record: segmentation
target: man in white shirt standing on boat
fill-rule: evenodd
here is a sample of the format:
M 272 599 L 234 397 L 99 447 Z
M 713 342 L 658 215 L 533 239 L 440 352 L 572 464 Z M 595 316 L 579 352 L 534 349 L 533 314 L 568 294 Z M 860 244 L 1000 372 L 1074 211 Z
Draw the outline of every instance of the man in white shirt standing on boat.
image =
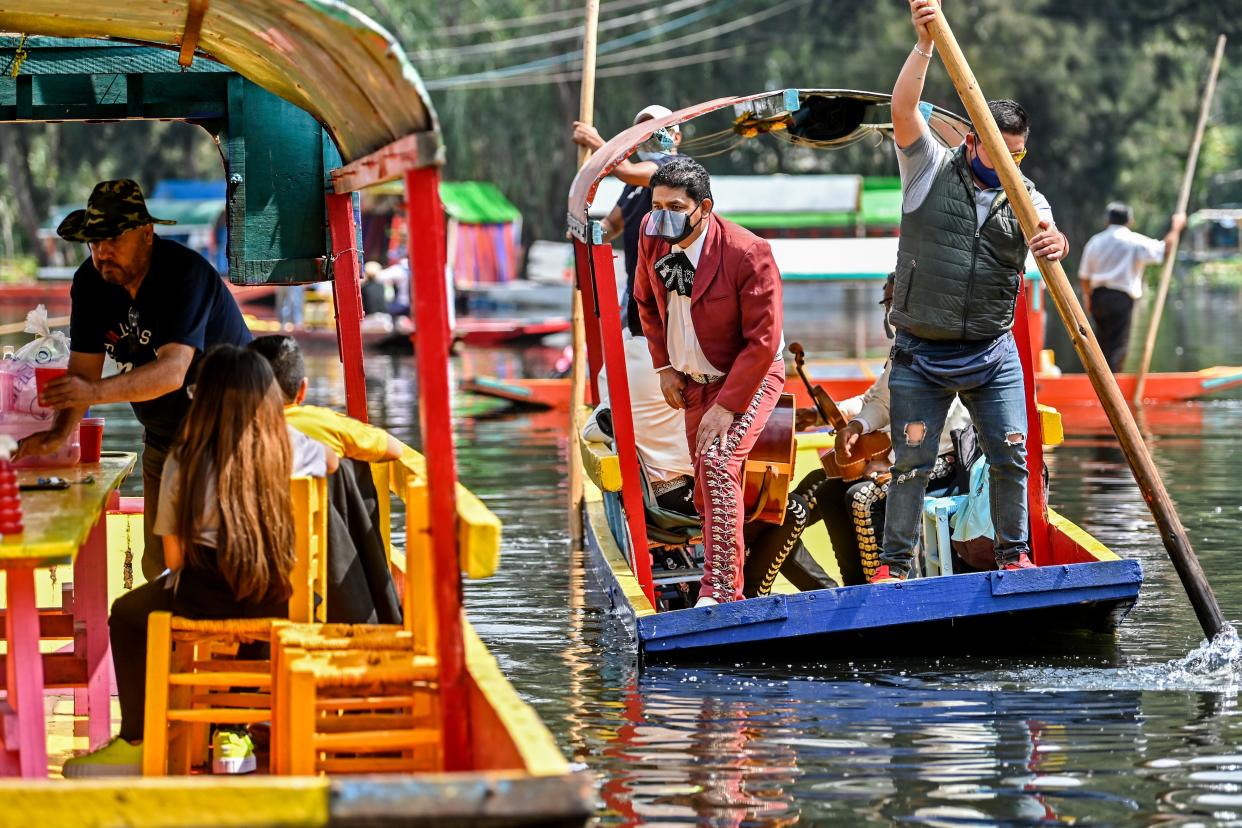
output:
M 695 470 L 696 503 L 703 518 L 705 568 L 696 607 L 742 599 L 744 551 L 741 474 L 744 462 L 772 412 L 784 387 L 781 278 L 767 241 L 714 214 L 708 174 L 700 164 L 684 158 L 662 167 L 651 179 L 652 211 L 643 222 L 635 284 L 635 301 L 664 397 L 671 407 L 685 410 L 686 433 Z
M 1084 306 L 1093 319 L 1099 343 L 1111 370 L 1116 373 L 1122 370 L 1128 350 L 1134 305 L 1143 295 L 1143 275 L 1147 265 L 1163 261 L 1167 249 L 1186 225 L 1185 213 L 1173 214 L 1169 230 L 1160 241 L 1132 231 L 1133 214 L 1129 205 L 1115 201 L 1107 206 L 1108 227 L 1090 238 L 1084 248 L 1079 270 Z

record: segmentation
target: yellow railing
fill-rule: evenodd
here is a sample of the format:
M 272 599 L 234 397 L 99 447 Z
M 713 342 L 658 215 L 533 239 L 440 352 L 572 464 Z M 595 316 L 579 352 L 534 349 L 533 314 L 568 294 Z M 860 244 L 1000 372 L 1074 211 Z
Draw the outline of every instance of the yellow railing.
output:
M 399 460 L 371 464 L 373 479 L 378 492 L 390 492 L 400 498 L 405 507 L 406 533 L 404 560 L 397 562 L 403 576 L 403 603 L 406 628 L 415 634 L 417 651 L 430 654 L 435 652 L 434 574 L 431 559 L 426 462 L 421 454 L 406 446 Z M 499 562 L 501 525 L 499 519 L 468 489 L 458 483 L 456 490 L 457 534 L 460 567 L 468 578 L 485 578 L 495 573 Z M 380 527 L 391 564 L 393 560 L 391 536 L 391 505 L 386 497 L 379 497 Z

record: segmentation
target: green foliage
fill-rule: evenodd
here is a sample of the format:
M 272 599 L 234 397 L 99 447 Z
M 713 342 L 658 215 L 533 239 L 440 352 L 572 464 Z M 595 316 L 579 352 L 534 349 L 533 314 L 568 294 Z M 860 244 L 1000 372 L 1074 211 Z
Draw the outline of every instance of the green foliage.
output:
M 123 176 L 136 179 L 149 194 L 157 181 L 164 178 L 222 178 L 220 155 L 210 135 L 199 127 L 178 123 L 146 122 L 125 122 L 104 124 L 65 123 L 61 124 L 0 123 L 0 191 L 10 196 L 0 200 L 0 260 L 20 254 L 42 256 L 45 248 L 35 243 L 35 232 L 56 204 L 83 204 L 96 182 Z
M 32 257 L 19 257 L 0 261 L 0 283 L 17 283 L 30 281 L 35 277 L 37 270 L 37 261 Z
M 1210 261 L 1202 263 L 1196 266 L 1194 275 L 1196 279 L 1211 287 L 1222 288 L 1242 288 L 1242 260 L 1234 258 Z
M 1224 13 L 1227 4 L 1205 0 L 1029 0 L 951 0 L 946 11 L 986 96 L 1017 98 L 1031 113 L 1034 126 L 1024 170 L 1048 196 L 1075 254 L 1101 223 L 1104 203 L 1119 197 L 1133 203 L 1140 231 L 1161 234 L 1174 204 L 1213 40 L 1221 29 L 1242 39 L 1242 18 Z M 653 101 L 677 108 L 718 97 L 786 87 L 848 87 L 887 92 L 914 39 L 905 2 L 841 0 L 605 0 L 602 21 L 645 12 L 643 20 L 602 31 L 594 120 L 605 137 L 627 126 L 635 112 Z M 527 75 L 521 85 L 437 87 L 435 82 L 568 55 L 581 47 L 582 0 L 353 0 L 355 5 L 394 33 L 430 84 L 447 144 L 449 178 L 493 181 L 522 211 L 527 238 L 563 238 L 566 194 L 576 167 L 576 149 L 567 138 L 579 104 L 578 64 L 568 59 Z M 0 125 L 0 145 L 19 149 L 29 169 L 29 191 L 0 201 L 0 255 L 35 251 L 26 212 L 41 220 L 51 204 L 81 201 L 98 179 L 129 174 L 149 188 L 159 177 L 213 175 L 219 172 L 219 155 L 205 133 L 179 124 L 116 124 L 108 125 Z M 892 146 L 864 143 L 836 153 L 815 152 L 760 138 L 704 160 L 711 172 L 850 172 L 896 175 Z M 1234 169 L 1242 135 L 1242 72 L 1226 57 L 1215 114 L 1203 151 L 1200 182 Z M 957 112 L 963 108 L 937 60 L 924 98 Z M 0 170 L 3 192 L 22 190 L 7 157 Z M 1207 187 L 1198 186 L 1192 208 L 1203 203 Z M 731 29 L 731 23 L 752 16 L 759 22 Z M 677 22 L 691 13 L 702 15 L 686 26 Z M 653 37 L 654 26 L 676 24 Z
M 1025 171 L 1051 199 L 1060 225 L 1069 233 L 1075 254 L 1101 223 L 1104 203 L 1119 197 L 1134 204 L 1139 230 L 1162 234 L 1174 204 L 1215 34 L 1223 30 L 1242 36 L 1242 25 L 1218 3 L 1157 0 L 1136 6 L 1129 0 L 1033 0 L 952 0 L 947 9 L 956 34 L 987 96 L 1017 98 L 1031 113 L 1034 125 Z M 757 26 L 633 60 L 624 76 L 600 76 L 596 88 L 596 123 L 606 137 L 627 126 L 635 111 L 653 101 L 676 108 L 716 97 L 790 86 L 833 86 L 888 91 L 914 39 L 904 2 L 864 3 L 830 0 L 798 4 Z M 562 235 L 565 194 L 576 164 L 567 126 L 577 115 L 578 85 L 575 78 L 530 85 L 494 88 L 452 88 L 433 92 L 448 142 L 450 176 L 491 179 L 524 211 L 528 232 L 541 239 Z M 467 3 L 434 3 L 429 0 L 369 0 L 358 4 L 400 34 L 425 78 L 435 79 L 488 70 L 574 50 L 578 40 L 550 42 L 543 48 L 456 57 L 444 47 L 493 42 L 572 26 L 580 17 L 518 29 L 513 19 L 582 7 L 578 0 L 473 0 Z M 713 172 L 855 172 L 890 176 L 897 171 L 891 146 L 858 146 L 837 153 L 815 153 L 763 138 L 705 162 Z M 1206 141 L 1200 180 L 1234 168 L 1242 133 L 1242 72 L 1226 58 L 1214 123 Z M 956 111 L 963 109 L 944 71 L 937 66 L 930 75 L 925 99 Z M 697 32 L 777 4 L 742 0 L 690 27 Z M 738 49 L 736 56 L 704 64 L 691 63 L 697 56 L 726 48 Z M 493 30 L 458 34 L 444 28 L 495 21 Z M 438 48 L 433 63 L 418 59 L 418 49 Z M 648 65 L 668 60 L 674 67 L 651 71 Z M 629 7 L 605 12 L 602 19 L 631 12 Z M 601 73 L 612 64 L 601 52 Z M 601 32 L 601 44 L 619 35 Z

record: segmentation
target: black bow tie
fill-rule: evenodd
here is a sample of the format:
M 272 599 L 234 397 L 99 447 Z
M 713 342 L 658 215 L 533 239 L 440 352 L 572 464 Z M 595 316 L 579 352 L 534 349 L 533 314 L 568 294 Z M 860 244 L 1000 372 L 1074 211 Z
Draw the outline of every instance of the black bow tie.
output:
M 695 268 L 684 251 L 680 250 L 673 250 L 655 263 L 655 270 L 667 289 L 689 298 L 692 294 L 695 272 Z

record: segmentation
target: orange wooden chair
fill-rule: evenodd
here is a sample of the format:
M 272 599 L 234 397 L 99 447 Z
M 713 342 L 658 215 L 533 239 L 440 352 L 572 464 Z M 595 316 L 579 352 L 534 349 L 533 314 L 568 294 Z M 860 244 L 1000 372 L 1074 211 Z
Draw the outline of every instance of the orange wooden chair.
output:
M 241 643 L 272 640 L 275 619 L 191 620 L 160 611 L 149 616 L 148 634 L 143 775 L 184 774 L 207 759 L 210 724 L 243 725 L 272 720 L 272 667 L 270 659 L 248 660 L 236 658 Z M 324 612 L 326 595 L 327 490 L 324 478 L 296 478 L 290 482 L 294 505 L 296 560 L 289 609 L 291 620 L 308 621 Z
M 285 751 L 278 765 L 292 775 L 314 775 L 320 773 L 402 773 L 442 770 L 442 741 L 437 702 L 437 666 L 434 657 L 417 656 L 408 650 L 375 651 L 289 652 L 290 658 L 282 683 L 288 687 L 277 694 L 284 736 L 272 749 Z

